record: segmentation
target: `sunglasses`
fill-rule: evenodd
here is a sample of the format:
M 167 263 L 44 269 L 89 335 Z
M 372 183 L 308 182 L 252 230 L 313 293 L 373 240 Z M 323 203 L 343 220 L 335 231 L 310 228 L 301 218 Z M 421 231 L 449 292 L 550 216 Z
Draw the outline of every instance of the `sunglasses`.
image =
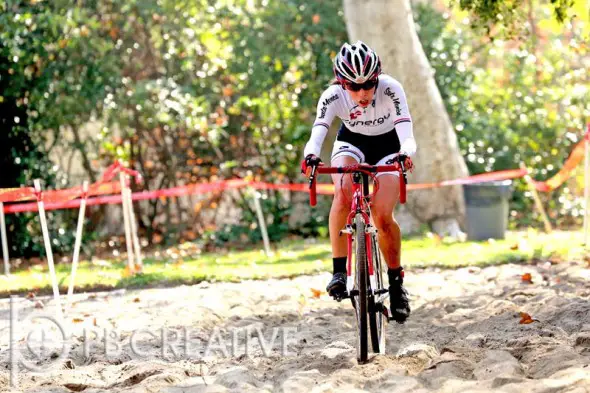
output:
M 377 85 L 377 80 L 375 79 L 373 80 L 369 80 L 361 84 L 351 83 L 347 83 L 344 85 L 346 89 L 352 91 L 357 92 L 361 90 L 369 90 L 373 88 Z

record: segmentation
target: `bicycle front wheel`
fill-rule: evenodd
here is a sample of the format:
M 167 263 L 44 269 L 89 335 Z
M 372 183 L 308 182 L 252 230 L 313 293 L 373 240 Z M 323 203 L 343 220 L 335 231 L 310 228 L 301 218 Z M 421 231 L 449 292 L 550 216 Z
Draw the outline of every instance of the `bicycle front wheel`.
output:
M 368 358 L 368 337 L 367 282 L 367 259 L 366 248 L 365 223 L 362 214 L 355 215 L 355 232 L 356 254 L 355 260 L 356 264 L 355 285 L 357 292 L 353 299 L 357 322 L 357 358 L 360 363 L 366 362 Z
M 382 310 L 385 306 L 383 303 L 386 296 L 380 295 L 369 295 L 369 319 L 372 347 L 374 352 L 384 354 L 385 352 L 385 322 L 386 324 L 385 316 Z M 379 293 L 379 292 L 384 289 L 383 272 L 382 268 L 383 258 L 378 243 L 376 234 L 373 233 L 371 237 L 372 259 L 374 270 L 376 288 L 370 288 Z

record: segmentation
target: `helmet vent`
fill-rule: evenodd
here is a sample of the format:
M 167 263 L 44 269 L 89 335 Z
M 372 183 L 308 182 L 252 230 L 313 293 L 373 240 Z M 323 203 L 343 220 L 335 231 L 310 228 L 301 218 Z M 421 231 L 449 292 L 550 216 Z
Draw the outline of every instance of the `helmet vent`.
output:
M 361 65 L 360 60 L 358 56 L 355 56 L 354 61 L 354 65 L 355 69 L 360 71 L 361 69 Z

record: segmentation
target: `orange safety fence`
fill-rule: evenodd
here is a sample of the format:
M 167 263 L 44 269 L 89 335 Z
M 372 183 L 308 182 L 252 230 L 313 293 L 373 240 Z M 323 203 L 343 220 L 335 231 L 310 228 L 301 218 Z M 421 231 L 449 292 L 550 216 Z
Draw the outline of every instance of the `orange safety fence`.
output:
M 66 189 L 43 191 L 38 195 L 36 191 L 33 187 L 29 187 L 0 189 L 0 202 L 19 202 L 30 201 L 40 199 L 47 203 L 54 203 L 63 202 L 81 197 L 115 194 L 121 192 L 120 182 L 111 180 L 119 173 L 123 172 L 135 178 L 137 182 L 141 182 L 141 176 L 138 172 L 124 167 L 119 161 L 115 161 L 115 163 L 108 167 L 99 181 L 89 185 L 87 192 L 85 194 L 82 185 L 77 186 Z
M 584 138 L 576 144 L 560 171 L 549 179 L 543 182 L 534 181 L 535 186 L 538 191 L 547 192 L 553 191 L 564 183 L 568 179 L 571 177 L 576 167 L 583 161 L 585 154 L 585 143 L 590 140 L 590 124 L 588 124 L 588 128 Z
M 121 195 L 109 195 L 120 193 L 120 183 L 112 180 L 118 172 L 123 172 L 135 178 L 138 183 L 142 181 L 141 175 L 136 171 L 123 167 L 121 163 L 117 161 L 107 168 L 99 181 L 90 185 L 88 192 L 84 194 L 81 186 L 60 190 L 42 192 L 39 196 L 32 187 L 5 189 L 0 189 L 0 202 L 19 202 L 35 200 L 40 197 L 45 203 L 46 210 L 76 208 L 80 206 L 80 198 L 95 197 L 87 199 L 87 205 L 110 204 L 116 204 L 121 203 Z M 278 184 L 238 179 L 232 179 L 207 183 L 191 184 L 165 189 L 137 192 L 132 194 L 132 200 L 142 200 L 173 197 L 247 187 L 251 187 L 255 189 L 270 189 L 309 192 L 309 187 L 307 183 Z M 407 190 L 416 190 L 511 179 L 523 177 L 530 172 L 526 169 L 512 169 L 474 175 L 462 178 L 441 181 L 433 183 L 413 184 L 408 184 Z M 546 181 L 533 181 L 537 191 L 549 192 L 554 190 L 566 181 L 584 158 L 586 141 L 590 141 L 590 123 L 583 140 L 575 145 L 570 155 L 559 172 Z M 16 203 L 4 206 L 4 213 L 10 213 L 37 211 L 37 203 Z M 334 194 L 334 184 L 317 184 L 317 193 L 322 194 Z

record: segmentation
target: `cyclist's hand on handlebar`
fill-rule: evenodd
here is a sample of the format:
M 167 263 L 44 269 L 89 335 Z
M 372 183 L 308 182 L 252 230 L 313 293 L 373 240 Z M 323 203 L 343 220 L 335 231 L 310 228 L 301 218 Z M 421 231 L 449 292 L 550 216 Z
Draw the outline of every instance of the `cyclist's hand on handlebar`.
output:
M 397 158 L 398 163 L 399 162 L 403 162 L 404 164 L 405 169 L 411 173 L 414 169 L 414 167 L 412 159 L 408 156 L 402 153 L 401 152 Z
M 405 170 L 411 172 L 413 171 L 414 167 L 413 163 L 410 157 L 402 153 L 400 153 L 400 154 L 392 159 L 389 160 L 385 163 L 388 165 L 393 165 L 397 166 L 401 163 L 403 163 L 404 167 Z M 398 167 L 398 169 L 402 169 L 400 168 Z
M 318 166 L 322 164 L 322 160 L 320 158 L 313 154 L 309 154 L 302 160 L 301 165 L 301 173 L 305 174 L 307 175 L 309 169 L 315 166 Z

